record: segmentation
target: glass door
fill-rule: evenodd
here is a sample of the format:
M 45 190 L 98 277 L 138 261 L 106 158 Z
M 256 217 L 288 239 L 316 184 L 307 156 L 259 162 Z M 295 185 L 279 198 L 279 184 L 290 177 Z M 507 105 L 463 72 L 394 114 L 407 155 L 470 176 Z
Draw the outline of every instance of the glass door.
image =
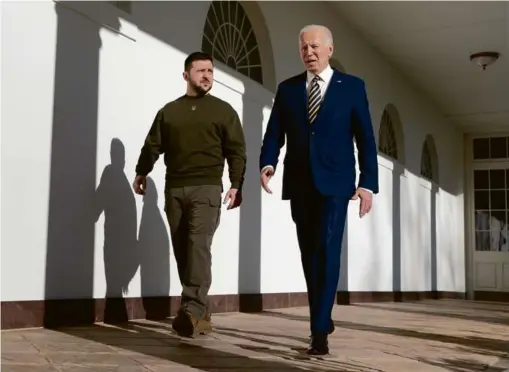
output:
M 509 292 L 509 181 L 509 137 L 504 137 L 475 139 L 473 149 L 473 205 L 475 241 L 473 256 L 474 291 Z

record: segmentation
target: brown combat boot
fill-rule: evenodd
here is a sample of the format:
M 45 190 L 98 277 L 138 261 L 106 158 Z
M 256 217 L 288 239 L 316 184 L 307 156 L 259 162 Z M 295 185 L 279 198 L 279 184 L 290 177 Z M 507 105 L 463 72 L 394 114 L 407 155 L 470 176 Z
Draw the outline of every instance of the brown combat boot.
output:
M 179 336 L 184 337 L 194 338 L 198 335 L 205 335 L 211 332 L 212 330 L 210 313 L 206 312 L 202 318 L 196 317 L 193 313 L 186 309 L 180 309 L 172 323 L 172 328 Z
M 211 315 L 207 310 L 203 317 L 199 322 L 198 330 L 201 335 L 206 335 L 212 331 L 211 319 Z

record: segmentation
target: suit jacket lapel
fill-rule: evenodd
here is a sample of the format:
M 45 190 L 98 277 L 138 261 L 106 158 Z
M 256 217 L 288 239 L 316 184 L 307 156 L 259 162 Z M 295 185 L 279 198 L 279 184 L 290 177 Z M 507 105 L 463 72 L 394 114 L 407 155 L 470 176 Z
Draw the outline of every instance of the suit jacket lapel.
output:
M 341 81 L 341 73 L 335 70 L 332 76 L 327 89 L 323 100 L 322 105 L 314 122 L 317 123 L 321 116 L 327 116 L 329 110 L 342 102 L 341 96 L 343 93 L 343 85 Z

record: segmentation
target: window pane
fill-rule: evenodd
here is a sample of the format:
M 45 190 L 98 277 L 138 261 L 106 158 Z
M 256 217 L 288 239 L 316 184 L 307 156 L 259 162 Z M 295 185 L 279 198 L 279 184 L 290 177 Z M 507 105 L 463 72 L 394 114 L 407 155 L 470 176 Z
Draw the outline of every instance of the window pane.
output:
M 488 211 L 476 211 L 475 214 L 475 229 L 478 231 L 488 231 L 490 228 L 490 217 Z
M 496 189 L 505 189 L 505 170 L 501 169 L 503 170 L 490 170 L 490 183 L 489 187 L 491 190 Z
M 476 251 L 489 251 L 490 249 L 490 232 L 488 231 L 477 231 L 476 234 Z
M 473 155 L 474 159 L 489 159 L 489 138 L 478 138 L 473 140 Z
M 498 230 L 496 231 L 491 231 L 490 238 L 490 251 L 497 252 L 495 251 L 500 251 L 500 246 L 503 239 L 501 233 L 502 232 Z
M 262 70 L 261 67 L 254 67 L 250 69 L 250 75 L 252 79 L 261 83 L 263 82 Z
M 475 201 L 474 199 L 475 209 L 478 210 L 488 210 L 490 207 L 489 199 L 490 193 L 489 191 L 475 191 L 474 195 Z
M 217 18 L 220 25 L 222 25 L 228 21 L 228 20 L 223 17 L 225 14 L 224 9 L 222 9 L 222 6 L 224 3 L 220 1 L 213 1 L 212 4 L 216 6 L 214 7 L 215 11 L 215 15 Z M 227 12 L 226 15 L 227 17 Z
M 506 210 L 506 191 L 502 190 L 491 190 L 490 193 L 490 209 L 493 210 Z
M 501 233 L 500 246 L 500 251 L 507 252 L 509 252 L 509 238 L 508 234 L 509 232 L 507 224 L 506 225 L 504 229 L 503 229 Z M 507 218 L 506 216 L 506 221 L 508 221 Z
M 489 171 L 487 170 L 477 170 L 475 171 L 474 172 L 474 190 L 478 190 L 482 189 L 487 190 L 489 189 Z
M 490 157 L 494 159 L 499 158 L 507 158 L 507 137 L 501 137 L 497 138 L 491 138 L 490 141 Z
M 210 22 L 206 21 L 204 26 L 204 30 L 203 32 L 206 37 L 203 41 L 203 42 L 206 41 L 211 45 L 211 43 L 214 39 L 214 30 L 213 30 L 211 25 Z M 212 48 L 213 47 L 210 47 L 210 51 Z
M 261 62 L 259 49 L 256 44 L 255 46 L 254 49 L 249 48 L 248 52 L 250 52 L 249 57 L 249 64 L 250 66 L 257 65 L 261 65 Z M 255 42 L 256 43 L 256 39 Z
M 490 214 L 490 229 L 493 231 L 500 231 L 505 226 L 506 222 L 506 211 L 491 211 Z

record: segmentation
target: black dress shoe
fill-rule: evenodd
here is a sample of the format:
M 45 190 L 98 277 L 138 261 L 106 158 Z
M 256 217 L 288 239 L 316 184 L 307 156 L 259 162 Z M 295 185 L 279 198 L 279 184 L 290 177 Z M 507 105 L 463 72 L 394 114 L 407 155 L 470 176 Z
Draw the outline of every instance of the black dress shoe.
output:
M 333 321 L 331 320 L 329 328 L 327 332 L 328 335 L 332 334 L 335 330 L 335 326 Z M 311 334 L 309 337 L 310 343 L 311 343 L 312 338 Z
M 328 339 L 328 335 L 326 334 L 314 334 L 311 338 L 311 344 L 307 352 L 308 355 L 316 356 L 320 356 L 329 354 Z

